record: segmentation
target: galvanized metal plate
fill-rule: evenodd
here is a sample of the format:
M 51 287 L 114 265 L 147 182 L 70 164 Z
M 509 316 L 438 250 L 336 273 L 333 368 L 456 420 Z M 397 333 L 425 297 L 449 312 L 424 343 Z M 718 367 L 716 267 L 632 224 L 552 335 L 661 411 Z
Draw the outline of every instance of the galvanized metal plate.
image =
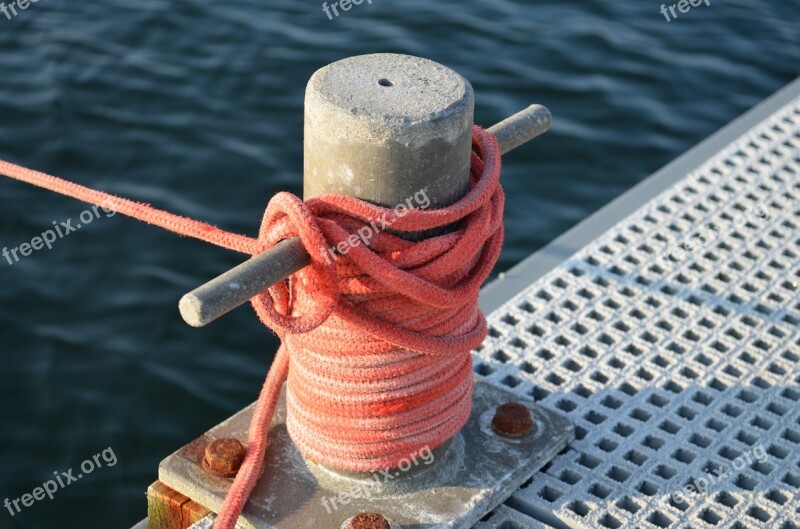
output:
M 289 438 L 285 424 L 286 409 L 282 398 L 272 422 L 269 447 L 264 473 L 254 490 L 239 522 L 240 527 L 247 529 L 296 529 L 303 526 L 324 529 L 342 529 L 356 513 L 379 512 L 389 520 L 393 528 L 422 529 L 467 529 L 504 501 L 538 470 L 565 448 L 574 437 L 573 425 L 560 415 L 531 403 L 536 429 L 534 433 L 519 439 L 505 439 L 492 432 L 490 421 L 497 406 L 509 401 L 521 402 L 520 397 L 480 381 L 475 388 L 472 413 L 468 422 L 446 451 L 435 451 L 429 458 L 427 452 L 405 465 L 408 471 L 395 470 L 367 475 L 340 475 L 303 459 Z M 229 437 L 245 442 L 254 406 L 250 406 L 163 461 L 159 468 L 159 479 L 168 486 L 215 512 L 219 509 L 232 481 L 210 476 L 200 467 L 204 446 L 213 439 Z

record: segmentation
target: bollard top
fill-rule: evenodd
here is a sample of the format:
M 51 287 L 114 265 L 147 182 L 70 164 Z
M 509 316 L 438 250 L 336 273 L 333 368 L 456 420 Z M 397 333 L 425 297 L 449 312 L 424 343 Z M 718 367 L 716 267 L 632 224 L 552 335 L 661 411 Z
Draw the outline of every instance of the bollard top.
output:
M 370 54 L 343 59 L 322 68 L 313 74 L 307 86 L 305 100 L 304 165 L 304 195 L 306 199 L 325 193 L 347 194 L 386 207 L 394 207 L 423 189 L 430 199 L 430 207 L 444 207 L 461 198 L 468 189 L 474 103 L 474 92 L 468 81 L 453 70 L 427 59 L 399 54 Z
M 307 87 L 305 102 L 308 120 L 329 119 L 331 114 L 338 115 L 347 122 L 356 121 L 361 125 L 341 132 L 341 138 L 372 143 L 379 143 L 387 140 L 404 141 L 424 140 L 425 135 L 418 125 L 428 123 L 439 127 L 431 127 L 431 133 L 456 141 L 463 131 L 458 121 L 447 120 L 450 116 L 462 114 L 472 116 L 474 105 L 474 93 L 471 85 L 464 77 L 449 68 L 427 59 L 407 55 L 382 53 L 357 56 L 340 60 L 322 68 L 312 75 Z

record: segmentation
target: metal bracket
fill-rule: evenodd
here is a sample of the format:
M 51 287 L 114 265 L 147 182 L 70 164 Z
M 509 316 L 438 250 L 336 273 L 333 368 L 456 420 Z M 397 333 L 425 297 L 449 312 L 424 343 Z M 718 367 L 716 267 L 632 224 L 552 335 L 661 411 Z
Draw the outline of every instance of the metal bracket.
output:
M 419 458 L 405 473 L 399 469 L 367 475 L 340 474 L 305 460 L 289 438 L 285 425 L 286 409 L 282 398 L 273 419 L 266 465 L 263 476 L 254 489 L 238 524 L 245 529 L 295 529 L 299 527 L 313 527 L 321 529 L 343 529 L 358 512 L 377 512 L 386 517 L 394 528 L 423 529 L 468 529 L 505 500 L 538 470 L 565 448 L 574 437 L 574 428 L 566 418 L 531 402 L 523 403 L 533 409 L 535 432 L 520 438 L 504 438 L 494 432 L 490 425 L 496 406 L 511 401 L 521 402 L 518 396 L 482 382 L 476 382 L 472 413 L 467 424 L 447 449 L 434 451 L 431 457 Z M 163 461 L 159 468 L 159 479 L 168 486 L 215 512 L 220 508 L 232 480 L 210 476 L 200 467 L 204 446 L 214 439 L 228 437 L 245 442 L 253 409 L 251 405 Z

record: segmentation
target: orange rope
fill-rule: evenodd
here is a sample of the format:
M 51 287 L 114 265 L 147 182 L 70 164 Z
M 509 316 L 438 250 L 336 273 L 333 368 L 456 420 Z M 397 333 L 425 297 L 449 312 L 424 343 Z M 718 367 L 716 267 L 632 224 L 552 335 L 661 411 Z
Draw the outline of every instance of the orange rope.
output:
M 450 207 L 430 210 L 410 209 L 402 215 L 398 210 L 382 208 L 345 195 L 323 195 L 304 202 L 289 193 L 278 193 L 266 208 L 258 238 L 249 238 L 202 223 L 1 161 L 0 172 L 10 177 L 113 210 L 183 235 L 255 256 L 288 237 L 299 236 L 312 259 L 309 266 L 250 300 L 262 322 L 279 335 L 283 342 L 266 379 L 252 419 L 246 458 L 226 497 L 215 525 L 216 529 L 233 529 L 263 467 L 270 423 L 284 383 L 287 387 L 287 428 L 298 449 L 311 460 L 345 471 L 374 471 L 391 468 L 423 447 L 434 448 L 451 438 L 463 427 L 470 413 L 472 389 L 470 350 L 482 343 L 488 328 L 477 303 L 479 290 L 495 264 L 502 246 L 504 194 L 500 185 L 500 153 L 495 137 L 477 126 L 473 132 L 471 186 L 467 195 Z M 329 247 L 347 241 L 360 227 L 383 220 L 395 232 L 416 232 L 457 224 L 456 231 L 412 243 L 384 230 L 373 234 L 369 246 L 357 245 L 334 261 L 326 257 Z

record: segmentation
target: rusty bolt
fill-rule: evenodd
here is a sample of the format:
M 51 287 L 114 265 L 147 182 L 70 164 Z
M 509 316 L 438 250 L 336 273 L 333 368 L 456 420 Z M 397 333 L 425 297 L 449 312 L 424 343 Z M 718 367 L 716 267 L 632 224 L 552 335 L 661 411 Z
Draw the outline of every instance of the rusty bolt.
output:
M 353 517 L 348 526 L 348 529 L 390 529 L 390 525 L 386 518 L 379 514 L 373 513 L 362 513 Z
M 220 477 L 228 478 L 235 477 L 244 459 L 246 451 L 242 443 L 235 439 L 229 438 L 222 438 L 213 441 L 206 446 L 202 465 L 204 469 Z
M 519 437 L 530 433 L 534 427 L 532 416 L 529 408 L 521 404 L 514 402 L 509 402 L 497 407 L 496 411 L 491 424 L 494 431 L 501 435 L 509 437 Z

